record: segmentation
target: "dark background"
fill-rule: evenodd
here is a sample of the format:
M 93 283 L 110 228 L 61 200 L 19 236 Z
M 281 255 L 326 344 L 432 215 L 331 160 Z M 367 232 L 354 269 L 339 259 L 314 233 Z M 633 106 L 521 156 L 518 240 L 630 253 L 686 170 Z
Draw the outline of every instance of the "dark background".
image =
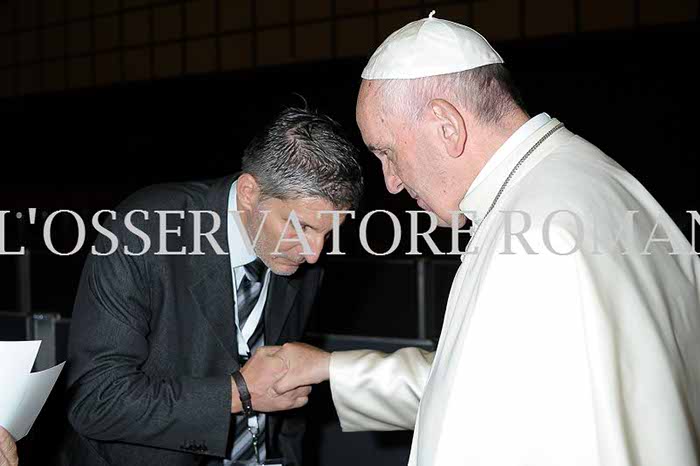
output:
M 363 147 L 354 119 L 354 104 L 365 59 L 348 59 L 325 62 L 260 68 L 256 70 L 116 85 L 109 87 L 0 100 L 3 135 L 0 181 L 0 209 L 7 210 L 5 230 L 7 250 L 33 245 L 33 301 L 38 310 L 53 310 L 69 317 L 80 270 L 95 233 L 89 221 L 94 211 L 111 208 L 135 189 L 154 183 L 217 177 L 238 171 L 241 151 L 256 132 L 285 105 L 302 105 L 302 95 L 310 106 L 331 115 L 345 126 L 359 147 Z M 595 144 L 633 173 L 661 203 L 686 233 L 690 234 L 690 217 L 685 210 L 699 210 L 697 146 L 691 142 L 697 130 L 697 72 L 693 64 L 698 33 L 696 23 L 629 32 L 608 32 L 495 44 L 514 73 L 531 115 L 544 111 L 564 122 L 567 127 Z M 88 240 L 78 253 L 62 257 L 45 251 L 41 212 L 51 212 L 65 208 L 79 213 L 87 225 Z M 407 210 L 418 209 L 407 195 L 391 196 L 385 190 L 378 161 L 362 149 L 368 190 L 360 213 L 382 208 L 395 212 L 407 233 Z M 4 289 L 0 296 L 0 310 L 15 307 L 15 256 L 0 256 L 0 279 Z M 58 215 L 51 230 L 57 250 L 68 253 L 76 245 L 77 231 L 69 215 Z M 385 234 L 391 223 L 379 214 L 369 225 L 370 244 L 375 251 L 387 251 L 393 235 Z M 342 227 L 341 247 L 350 257 L 367 256 L 358 242 L 358 220 Z M 21 240 L 17 238 L 18 211 L 26 218 L 30 207 L 38 208 L 37 225 L 26 225 Z M 435 238 L 442 251 L 450 251 L 448 232 L 438 232 Z M 408 234 L 392 258 L 406 258 Z M 377 334 L 376 327 L 368 326 L 361 330 Z M 344 314 L 341 327 L 352 324 Z M 382 287 L 381 294 L 393 288 Z M 405 280 L 397 277 L 396 286 Z
M 698 78 L 696 69 L 698 0 L 611 0 L 486 0 L 470 2 L 294 0 L 256 2 L 124 0 L 109 2 L 67 0 L 59 2 L 0 0 L 0 95 L 0 211 L 6 210 L 6 249 L 15 250 L 20 244 L 31 248 L 31 305 L 33 312 L 56 312 L 69 318 L 82 264 L 94 236 L 88 220 L 94 211 L 111 208 L 136 189 L 153 183 L 218 177 L 238 171 L 241 152 L 253 135 L 285 105 L 300 105 L 302 101 L 340 121 L 360 148 L 363 144 L 353 119 L 360 73 L 369 54 L 390 31 L 437 8 L 438 14 L 479 28 L 502 55 L 520 87 L 530 115 L 546 111 L 623 165 L 645 185 L 689 237 L 692 225 L 686 210 L 700 210 L 697 138 Z M 390 257 L 378 258 L 361 251 L 355 220 L 342 227 L 341 244 L 346 258 L 324 258 L 329 271 L 319 310 L 312 323 L 312 332 L 382 337 L 437 338 L 455 259 L 427 257 L 426 328 L 421 332 L 417 304 L 417 259 L 406 256 L 408 237 Z M 374 464 L 402 464 L 411 434 L 372 436 L 353 434 L 342 437 L 343 453 L 333 452 L 334 417 L 322 388 L 313 408 L 322 422 L 312 425 L 309 450 L 315 464 L 329 464 L 333 453 L 349 458 L 348 463 L 374 458 Z M 88 239 L 80 252 L 64 258 L 47 252 L 41 234 L 42 214 L 62 209 L 77 211 L 88 224 Z M 407 210 L 418 209 L 407 195 L 390 196 L 385 190 L 378 161 L 362 149 L 368 191 L 360 213 L 382 208 L 396 213 L 407 232 Z M 0 311 L 18 308 L 16 256 L 0 255 Z M 63 252 L 73 248 L 77 231 L 67 216 L 58 216 L 53 227 L 54 245 Z M 377 218 L 370 228 L 370 245 L 379 252 L 390 247 L 389 222 Z M 161 37 L 159 22 L 167 8 L 178 10 L 181 28 L 166 38 Z M 117 27 L 113 43 L 102 47 L 101 30 L 111 19 Z M 242 9 L 245 20 L 235 27 L 224 21 L 227 8 Z M 449 251 L 449 235 L 443 231 L 434 236 L 441 249 Z M 198 16 L 204 3 L 212 7 L 213 21 L 208 29 L 202 25 L 211 15 Z M 25 224 L 29 207 L 39 211 L 37 225 Z M 72 29 L 87 23 L 89 32 L 82 37 Z M 142 39 L 132 38 L 137 27 L 145 28 Z M 58 53 L 52 37 L 64 38 Z M 104 59 L 112 59 L 115 68 L 103 68 Z M 39 426 L 35 438 L 51 429 Z M 238 61 L 230 65 L 231 46 Z M 146 18 L 145 26 L 137 26 L 139 17 Z M 146 59 L 133 60 L 142 51 Z

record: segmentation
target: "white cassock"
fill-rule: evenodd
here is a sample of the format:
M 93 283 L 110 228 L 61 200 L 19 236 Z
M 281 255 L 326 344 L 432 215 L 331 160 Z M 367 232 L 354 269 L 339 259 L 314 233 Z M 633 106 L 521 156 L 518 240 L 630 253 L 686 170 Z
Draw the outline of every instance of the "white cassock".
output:
M 493 211 L 484 217 L 502 185 L 523 155 L 560 122 L 543 114 L 532 119 L 501 147 L 477 178 L 459 206 L 474 221 L 477 228 L 452 285 L 438 348 L 435 355 L 411 348 L 389 355 L 368 351 L 335 352 L 331 359 L 331 391 L 344 431 L 415 429 L 409 465 L 425 466 L 697 466 L 699 462 L 700 402 L 700 263 L 687 240 L 655 200 L 635 178 L 588 142 L 562 127 L 539 145 L 514 173 Z

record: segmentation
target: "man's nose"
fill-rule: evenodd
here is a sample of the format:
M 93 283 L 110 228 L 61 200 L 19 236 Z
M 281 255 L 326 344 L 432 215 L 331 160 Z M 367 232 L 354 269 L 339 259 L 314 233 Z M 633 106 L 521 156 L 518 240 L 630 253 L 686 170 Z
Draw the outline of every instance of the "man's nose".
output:
M 389 164 L 383 164 L 383 171 L 385 183 L 387 190 L 392 194 L 396 194 L 400 193 L 404 189 L 403 184 L 400 178 L 396 175 L 394 171 Z
M 308 264 L 315 264 L 318 260 L 322 251 L 325 242 L 323 235 L 314 235 L 312 236 L 307 236 L 308 243 L 313 253 L 312 255 L 307 255 L 303 256 Z

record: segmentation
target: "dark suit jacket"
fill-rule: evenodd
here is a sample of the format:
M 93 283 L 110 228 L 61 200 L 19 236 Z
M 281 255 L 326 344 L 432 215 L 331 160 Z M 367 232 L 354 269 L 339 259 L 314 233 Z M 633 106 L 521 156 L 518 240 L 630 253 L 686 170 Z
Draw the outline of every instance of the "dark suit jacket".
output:
M 228 195 L 234 176 L 216 181 L 160 185 L 140 190 L 117 208 L 117 220 L 103 224 L 119 239 L 119 249 L 109 256 L 90 255 L 84 268 L 74 308 L 67 371 L 69 421 L 73 427 L 62 446 L 61 463 L 78 466 L 119 465 L 131 466 L 219 464 L 232 444 L 230 373 L 238 368 L 231 269 L 228 255 L 218 255 L 206 237 L 200 237 L 203 255 L 160 255 L 158 210 L 186 211 L 184 220 L 173 214 L 166 215 L 169 231 L 181 227 L 181 235 L 167 233 L 166 251 L 194 250 L 194 211 L 210 210 L 217 212 L 222 223 L 213 237 L 223 250 L 228 252 L 226 222 Z M 291 277 L 272 276 L 264 312 L 266 345 L 279 344 L 300 339 L 323 275 L 320 268 L 306 266 Z M 304 422 L 298 411 L 268 416 L 267 433 L 268 457 L 280 455 L 300 466 Z M 124 255 L 124 245 L 134 254 L 143 251 L 145 242 L 125 224 L 125 213 L 138 209 L 148 211 L 149 221 L 137 212 L 132 218 L 133 225 L 151 239 L 150 251 L 142 255 Z M 98 252 L 108 252 L 113 242 L 102 233 L 95 244 Z M 213 215 L 202 213 L 201 234 L 213 229 Z

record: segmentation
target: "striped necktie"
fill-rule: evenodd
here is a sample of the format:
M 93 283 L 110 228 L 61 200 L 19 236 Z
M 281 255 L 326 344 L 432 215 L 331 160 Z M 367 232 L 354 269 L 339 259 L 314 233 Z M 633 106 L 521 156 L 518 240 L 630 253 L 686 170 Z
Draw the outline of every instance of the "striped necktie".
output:
M 236 293 L 239 323 L 242 329 L 258 301 L 265 280 L 266 266 L 258 257 L 254 262 L 244 265 L 245 273 Z M 247 420 L 243 414 L 235 415 L 234 434 L 234 441 L 231 453 L 230 460 L 237 461 L 256 459 L 251 434 L 248 430 Z M 264 316 L 261 316 L 254 331 L 248 340 L 248 346 L 252 352 L 264 344 Z M 258 414 L 259 436 L 259 449 L 260 459 L 264 460 L 266 456 L 264 441 L 265 435 L 265 414 Z M 225 460 L 224 465 L 229 464 Z
M 239 323 L 241 328 L 243 328 L 258 301 L 263 285 L 266 269 L 264 264 L 259 258 L 254 261 L 244 266 L 245 272 L 244 276 L 237 290 L 237 302 Z M 260 322 L 256 326 L 256 330 L 250 338 L 248 342 L 249 348 L 253 351 L 253 344 L 256 340 L 256 335 L 257 331 L 261 326 L 260 324 L 263 320 L 261 316 Z

